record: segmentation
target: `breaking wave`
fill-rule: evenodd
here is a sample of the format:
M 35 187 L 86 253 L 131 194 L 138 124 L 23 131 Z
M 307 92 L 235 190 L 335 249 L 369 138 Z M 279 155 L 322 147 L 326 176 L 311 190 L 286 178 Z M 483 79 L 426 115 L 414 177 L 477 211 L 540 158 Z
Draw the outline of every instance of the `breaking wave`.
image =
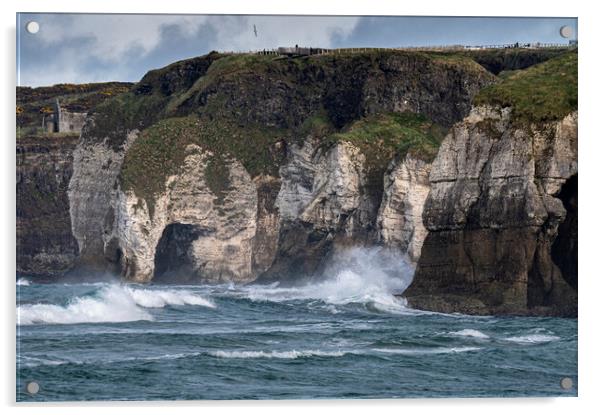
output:
M 279 302 L 293 300 L 320 300 L 331 305 L 342 305 L 358 303 L 376 311 L 396 313 L 415 313 L 419 311 L 407 308 L 405 299 L 394 297 L 403 293 L 412 281 L 414 270 L 407 260 L 405 256 L 383 248 L 352 248 L 339 253 L 324 273 L 325 277 L 322 281 L 294 287 L 287 288 L 279 287 L 277 283 L 267 286 L 260 285 L 245 287 L 244 292 L 245 296 L 254 301 L 268 301 Z M 337 310 L 331 307 L 328 311 L 336 314 Z
M 138 305 L 149 308 L 161 308 L 170 305 L 191 305 L 202 306 L 211 308 L 215 308 L 215 304 L 209 300 L 206 299 L 187 290 L 164 290 L 138 289 L 129 287 L 125 287 L 125 289 Z
M 431 354 L 442 354 L 457 353 L 473 351 L 481 350 L 483 348 L 477 347 L 440 347 L 436 348 L 411 349 L 393 348 L 388 349 L 382 348 L 377 348 L 371 349 L 378 352 L 394 354 L 414 355 Z
M 464 337 L 468 337 L 482 339 L 487 339 L 491 336 L 489 336 L 480 331 L 472 329 L 464 329 L 462 330 L 448 333 L 451 334 L 449 335 Z
M 221 351 L 209 352 L 208 354 L 214 357 L 223 358 L 235 358 L 242 359 L 265 358 L 288 359 L 294 359 L 308 357 L 341 357 L 354 352 L 346 351 L 331 351 L 309 350 L 303 350 L 299 351 L 295 350 L 289 351 L 267 351 L 269 352 L 261 351 Z
M 64 360 L 49 359 L 37 357 L 25 356 L 21 356 L 17 356 L 18 365 L 27 367 L 48 366 L 56 366 L 66 364 L 71 362 Z
M 30 304 L 17 307 L 17 321 L 19 325 L 46 324 L 114 323 L 144 320 L 153 320 L 152 316 L 145 308 L 160 308 L 170 305 L 193 305 L 214 308 L 214 304 L 208 300 L 185 290 L 161 290 L 139 289 L 125 286 L 111 285 L 102 288 L 93 295 L 73 298 L 67 305 L 43 304 Z
M 28 286 L 32 283 L 30 281 L 25 278 L 19 278 L 16 283 L 17 286 Z
M 560 337 L 552 335 L 538 334 L 531 334 L 529 335 L 517 336 L 513 337 L 509 337 L 504 339 L 506 341 L 518 343 L 528 344 L 550 342 L 560 340 Z

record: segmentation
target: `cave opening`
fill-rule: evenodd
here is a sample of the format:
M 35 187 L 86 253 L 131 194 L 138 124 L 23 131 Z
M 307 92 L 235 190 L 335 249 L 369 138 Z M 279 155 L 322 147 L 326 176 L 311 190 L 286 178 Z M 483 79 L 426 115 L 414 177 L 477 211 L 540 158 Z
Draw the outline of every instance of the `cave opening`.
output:
M 574 175 L 566 181 L 557 197 L 562 201 L 566 211 L 566 216 L 564 221 L 559 225 L 557 236 L 552 246 L 552 260 L 560 269 L 564 278 L 570 286 L 577 289 L 578 281 L 577 275 L 578 271 L 577 256 L 578 258 L 578 225 L 577 221 L 578 181 L 577 175 Z
M 203 229 L 197 225 L 174 223 L 167 226 L 164 230 L 156 248 L 154 260 L 154 271 L 153 282 L 166 284 L 171 283 L 187 283 L 191 282 L 196 278 L 197 268 L 194 258 L 191 252 L 193 242 L 199 238 L 203 233 Z

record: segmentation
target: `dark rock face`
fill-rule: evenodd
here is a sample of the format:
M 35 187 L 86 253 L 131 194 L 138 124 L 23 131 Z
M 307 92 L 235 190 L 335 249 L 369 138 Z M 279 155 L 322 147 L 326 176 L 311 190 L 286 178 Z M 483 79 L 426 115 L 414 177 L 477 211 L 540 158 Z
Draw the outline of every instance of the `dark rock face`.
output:
M 151 94 L 157 90 L 162 94 L 166 96 L 171 95 L 179 91 L 189 89 L 197 79 L 205 74 L 212 63 L 219 55 L 214 52 L 209 54 L 191 59 L 176 62 L 161 70 L 153 70 L 148 72 L 140 81 L 134 89 L 135 94 L 147 95 Z
M 153 280 L 159 283 L 164 282 L 176 283 L 193 282 L 196 272 L 195 265 L 190 253 L 192 244 L 204 231 L 198 226 L 194 225 L 174 223 L 167 226 L 164 231 L 156 247 L 154 276 Z
M 577 116 L 574 112 L 562 120 L 541 125 L 512 125 L 508 110 L 477 107 L 465 120 L 454 127 L 443 143 L 431 172 L 431 191 L 424 208 L 423 221 L 429 232 L 424 244 L 413 283 L 406 293 L 411 304 L 420 308 L 449 312 L 455 311 L 480 314 L 498 314 L 503 313 L 576 315 L 576 204 L 577 192 L 575 175 L 577 170 Z
M 576 174 L 564 183 L 561 191 L 558 196 L 562 200 L 566 213 L 565 219 L 559 226 L 558 231 L 558 235 L 552 247 L 552 258 L 554 262 L 560 269 L 564 278 L 573 288 L 577 289 L 577 280 L 578 266 L 577 262 L 578 254 L 578 223 L 577 219 L 578 185 L 578 179 Z
M 179 104 L 177 113 L 182 115 L 195 111 L 212 115 L 224 115 L 232 117 L 239 123 L 255 123 L 282 128 L 296 127 L 316 111 L 325 110 L 330 121 L 338 129 L 352 121 L 369 114 L 410 111 L 423 114 L 438 124 L 448 127 L 468 114 L 471 100 L 480 88 L 493 82 L 494 77 L 470 59 L 454 65 L 418 54 L 389 52 L 381 54 L 361 54 L 342 56 L 325 56 L 305 58 L 301 62 L 290 59 L 271 62 L 265 67 L 251 65 L 247 71 L 236 70 L 233 77 L 227 70 L 223 76 L 212 78 L 205 87 L 196 91 L 193 86 L 187 98 Z M 218 102 L 218 110 L 211 104 Z
M 72 154 L 78 139 L 77 135 L 57 138 L 20 138 L 17 143 L 17 196 L 16 200 L 17 252 L 17 274 L 45 278 L 51 278 L 61 275 L 72 266 L 78 253 L 77 243 L 72 234 L 67 189 L 72 173 Z
M 270 268 L 274 261 L 278 247 L 278 237 L 280 230 L 280 218 L 278 210 L 275 203 L 281 184 L 279 178 L 268 176 L 257 176 L 254 181 L 257 191 L 257 227 L 253 245 L 252 267 L 254 275 L 260 275 Z

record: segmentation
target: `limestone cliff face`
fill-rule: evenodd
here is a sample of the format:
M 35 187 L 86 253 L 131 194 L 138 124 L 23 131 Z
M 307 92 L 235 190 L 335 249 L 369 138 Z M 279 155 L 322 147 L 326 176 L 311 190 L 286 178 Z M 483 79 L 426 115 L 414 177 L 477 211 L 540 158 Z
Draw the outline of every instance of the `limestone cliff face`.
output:
M 122 274 L 127 279 L 140 282 L 158 281 L 179 282 L 247 282 L 253 279 L 253 242 L 257 229 L 257 190 L 247 171 L 235 159 L 227 164 L 230 187 L 222 194 L 216 195 L 206 183 L 206 170 L 208 155 L 198 146 L 191 145 L 186 149 L 187 155 L 180 175 L 170 176 L 165 185 L 165 192 L 156 198 L 151 216 L 147 201 L 140 199 L 131 191 L 123 192 L 119 189 L 115 203 L 116 228 L 112 236 L 120 252 L 119 258 Z
M 347 239 L 353 239 L 359 243 L 369 233 L 370 221 L 374 221 L 376 206 L 365 194 L 366 179 L 364 169 L 365 158 L 356 147 L 348 143 L 340 143 L 327 150 L 319 147 L 318 140 L 310 136 L 303 144 L 291 146 L 289 161 L 281 168 L 280 173 L 282 183 L 276 201 L 280 219 L 280 230 L 278 238 L 278 250 L 273 264 L 260 279 L 284 281 L 310 275 L 319 270 L 327 259 L 336 243 L 343 243 Z
M 414 260 L 419 254 L 424 232 L 420 217 L 428 186 L 427 176 L 429 164 L 408 155 L 401 164 L 392 163 L 390 171 L 377 184 L 370 181 L 365 156 L 357 146 L 345 141 L 324 147 L 319 137 L 310 136 L 288 147 L 288 156 L 277 177 L 262 175 L 253 178 L 237 159 L 229 159 L 227 165 L 228 187 L 217 193 L 207 182 L 207 168 L 214 155 L 201 147 L 190 143 L 178 174 L 167 177 L 160 195 L 151 200 L 142 199 L 132 190 L 123 190 L 118 179 L 120 167 L 128 148 L 138 135 L 136 130 L 129 133 L 117 151 L 105 141 L 90 143 L 82 141 L 75 153 L 76 168 L 69 189 L 73 232 L 81 254 L 75 272 L 117 273 L 128 280 L 140 282 L 249 282 L 259 277 L 262 281 L 290 281 L 317 273 L 338 246 L 381 243 L 410 254 Z
M 443 142 L 430 174 L 431 190 L 424 207 L 423 220 L 428 231 L 413 283 L 406 293 L 411 304 L 418 307 L 447 312 L 454 311 L 485 314 L 494 313 L 536 313 L 570 315 L 576 314 L 576 271 L 562 271 L 555 262 L 552 247 L 561 229 L 561 238 L 570 246 L 576 247 L 576 222 L 566 225 L 567 207 L 572 199 L 576 208 L 577 144 L 577 113 L 573 112 L 556 122 L 538 123 L 513 122 L 510 108 L 504 109 L 483 106 L 474 108 L 462 122 L 455 125 Z
M 288 161 L 281 169 L 279 179 L 263 176 L 253 180 L 238 161 L 232 159 L 228 165 L 229 186 L 225 194 L 218 195 L 206 184 L 206 169 L 211 156 L 195 145 L 189 145 L 180 174 L 168 177 L 164 192 L 154 200 L 153 209 L 149 209 L 148 202 L 131 191 L 116 190 L 116 197 L 110 209 L 114 214 L 114 229 L 105 235 L 105 258 L 113 258 L 125 279 L 140 282 L 248 282 L 253 280 L 286 282 L 309 276 L 319 271 L 337 246 L 349 244 L 378 243 L 376 224 L 379 205 L 382 211 L 380 229 L 384 236 L 381 242 L 402 251 L 418 255 L 424 232 L 420 219 L 421 208 L 428 191 L 427 164 L 408 156 L 387 178 L 387 195 L 383 201 L 372 196 L 366 177 L 365 157 L 358 148 L 347 142 L 341 142 L 330 148 L 321 147 L 318 139 L 310 136 L 300 144 L 291 146 Z M 403 229 L 397 229 L 398 222 L 391 221 L 390 217 L 401 218 Z M 273 205 L 268 205 L 275 189 L 279 189 Z
M 431 169 L 431 164 L 409 155 L 401 161 L 396 160 L 392 162 L 384 177 L 384 193 L 377 220 L 379 237 L 380 241 L 389 246 L 395 247 L 408 254 L 410 260 L 415 263 L 420 257 L 422 247 L 427 231 L 422 221 L 422 216 L 424 205 L 430 190 L 429 174 Z
M 109 241 L 109 236 L 114 226 L 115 214 L 112 202 L 117 198 L 116 182 L 127 147 L 137 138 L 138 130 L 133 130 L 127 133 L 121 146 L 115 147 L 107 144 L 109 137 L 92 137 L 89 132 L 97 120 L 93 117 L 89 117 L 82 133 L 82 137 L 74 152 L 73 169 L 73 174 L 69 183 L 68 195 L 69 199 L 72 232 L 77 242 L 79 250 L 78 265 L 78 272 L 95 273 L 101 274 L 116 272 L 109 253 L 104 250 Z

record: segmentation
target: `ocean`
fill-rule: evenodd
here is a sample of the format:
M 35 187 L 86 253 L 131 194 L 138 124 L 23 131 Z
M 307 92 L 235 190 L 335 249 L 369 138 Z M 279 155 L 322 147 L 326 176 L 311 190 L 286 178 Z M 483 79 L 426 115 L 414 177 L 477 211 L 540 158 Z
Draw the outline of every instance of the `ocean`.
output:
M 436 313 L 410 309 L 403 300 L 393 296 L 408 285 L 407 279 L 390 277 L 367 264 L 359 269 L 340 268 L 325 280 L 294 287 L 272 285 L 140 285 L 115 282 L 35 284 L 32 279 L 22 278 L 17 281 L 17 401 L 303 399 L 577 396 L 577 319 L 526 317 L 475 316 Z M 24 391 L 26 383 L 36 381 L 41 389 L 33 396 Z M 564 390 L 559 383 L 568 376 L 574 385 Z

